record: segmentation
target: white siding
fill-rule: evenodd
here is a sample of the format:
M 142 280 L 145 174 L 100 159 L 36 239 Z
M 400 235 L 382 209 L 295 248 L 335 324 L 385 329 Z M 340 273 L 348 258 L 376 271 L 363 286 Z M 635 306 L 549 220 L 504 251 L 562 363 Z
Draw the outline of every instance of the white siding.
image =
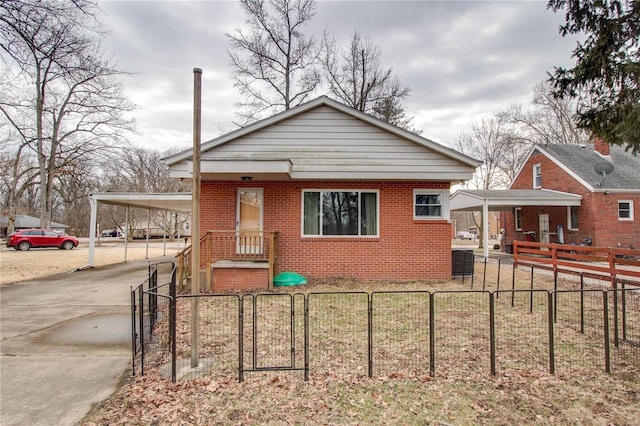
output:
M 368 177 L 379 173 L 385 178 L 415 178 L 419 176 L 431 179 L 441 177 L 448 180 L 473 172 L 472 168 L 423 146 L 390 133 L 327 106 L 321 106 L 284 121 L 251 133 L 241 138 L 233 140 L 202 153 L 202 160 L 276 160 L 289 159 L 292 164 L 291 170 L 293 178 L 297 174 L 304 178 L 322 178 L 324 174 L 340 173 L 349 178 Z

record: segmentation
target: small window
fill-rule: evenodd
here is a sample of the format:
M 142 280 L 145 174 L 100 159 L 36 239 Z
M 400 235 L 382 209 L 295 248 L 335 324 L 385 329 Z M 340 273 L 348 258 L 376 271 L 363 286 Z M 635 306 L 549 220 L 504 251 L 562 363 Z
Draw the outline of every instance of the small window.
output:
M 578 215 L 578 206 L 569 206 L 568 209 L 568 215 L 567 219 L 568 229 L 571 230 L 578 230 L 579 228 Z
M 521 231 L 522 229 L 522 217 L 521 208 L 515 208 L 514 212 L 515 230 L 517 231 Z
M 444 192 L 428 190 L 414 190 L 414 219 L 448 219 L 448 196 Z
M 633 221 L 633 201 L 622 200 L 618 202 L 618 219 L 622 221 Z
M 541 164 L 535 164 L 533 167 L 533 188 L 536 189 L 541 188 L 542 186 L 541 168 Z

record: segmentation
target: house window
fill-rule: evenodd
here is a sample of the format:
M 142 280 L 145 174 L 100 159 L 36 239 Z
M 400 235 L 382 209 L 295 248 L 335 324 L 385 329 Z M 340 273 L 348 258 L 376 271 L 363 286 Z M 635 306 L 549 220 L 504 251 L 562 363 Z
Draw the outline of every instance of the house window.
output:
M 622 221 L 633 221 L 633 201 L 623 200 L 618 201 L 618 219 Z
M 541 164 L 535 164 L 533 167 L 533 189 L 538 189 L 542 187 L 541 166 Z
M 515 208 L 514 212 L 515 230 L 517 231 L 521 231 L 522 229 L 522 217 L 521 208 Z
M 414 190 L 414 219 L 448 219 L 448 195 L 441 191 L 425 190 Z
M 569 206 L 567 209 L 567 219 L 568 229 L 571 230 L 578 230 L 579 228 L 578 215 L 578 206 Z
M 378 191 L 316 191 L 303 191 L 303 236 L 378 236 Z

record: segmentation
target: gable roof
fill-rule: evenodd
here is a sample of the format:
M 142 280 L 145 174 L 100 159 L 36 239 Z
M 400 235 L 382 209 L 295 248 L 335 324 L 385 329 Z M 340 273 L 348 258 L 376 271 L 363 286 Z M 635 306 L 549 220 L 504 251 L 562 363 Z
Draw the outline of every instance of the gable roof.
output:
M 595 150 L 593 145 L 549 144 L 545 146 L 536 146 L 532 154 L 539 152 L 564 169 L 590 191 L 635 191 L 640 190 L 640 157 L 632 155 L 621 147 L 614 145 L 610 146 L 610 156 L 604 156 Z M 613 164 L 614 170 L 603 179 L 601 175 L 595 172 L 594 167 L 604 161 Z
M 410 178 L 408 171 L 412 171 L 411 178 L 427 179 L 426 166 L 430 165 L 431 180 L 440 172 L 443 180 L 461 180 L 468 179 L 480 162 L 459 152 L 408 131 L 389 124 L 325 96 L 321 96 L 311 101 L 203 143 L 201 147 L 202 163 L 209 163 L 208 167 L 201 166 L 202 173 L 224 172 L 230 174 L 234 168 L 240 174 L 243 166 L 249 171 L 269 173 L 279 173 L 290 178 L 307 179 L 317 178 L 322 173 L 340 178 L 371 178 L 375 175 L 384 179 Z M 192 153 L 191 148 L 165 159 L 175 177 L 190 178 Z M 395 146 L 401 150 L 406 162 L 400 162 L 400 153 L 394 151 Z M 253 162 L 248 169 L 248 161 Z

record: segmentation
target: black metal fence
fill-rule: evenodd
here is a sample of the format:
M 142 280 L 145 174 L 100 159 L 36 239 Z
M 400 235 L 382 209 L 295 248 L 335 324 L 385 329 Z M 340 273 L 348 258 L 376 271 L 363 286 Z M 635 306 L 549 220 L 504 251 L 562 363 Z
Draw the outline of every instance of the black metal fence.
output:
M 464 277 L 465 288 L 453 291 L 399 291 L 296 293 L 175 295 L 168 287 L 176 281 L 173 273 L 168 283 L 160 284 L 152 269 L 148 280 L 132 292 L 133 331 L 134 375 L 138 364 L 143 374 L 146 362 L 175 380 L 205 376 L 233 377 L 242 382 L 249 373 L 269 371 L 288 372 L 309 378 L 310 374 L 337 378 L 410 375 L 461 378 L 477 374 L 520 369 L 554 372 L 583 368 L 595 368 L 610 372 L 638 363 L 640 356 L 640 290 L 625 283 L 614 283 L 581 274 L 551 274 L 531 268 L 515 268 L 506 261 L 475 261 L 474 277 Z
M 132 373 L 136 375 L 136 368 L 140 366 L 140 372 L 144 375 L 145 352 L 151 342 L 158 334 L 156 327 L 158 321 L 166 320 L 166 315 L 171 312 L 170 301 L 175 298 L 176 280 L 176 267 L 174 262 L 163 262 L 148 265 L 148 278 L 136 287 L 131 287 L 131 311 Z M 166 331 L 170 332 L 176 327 L 172 324 Z

